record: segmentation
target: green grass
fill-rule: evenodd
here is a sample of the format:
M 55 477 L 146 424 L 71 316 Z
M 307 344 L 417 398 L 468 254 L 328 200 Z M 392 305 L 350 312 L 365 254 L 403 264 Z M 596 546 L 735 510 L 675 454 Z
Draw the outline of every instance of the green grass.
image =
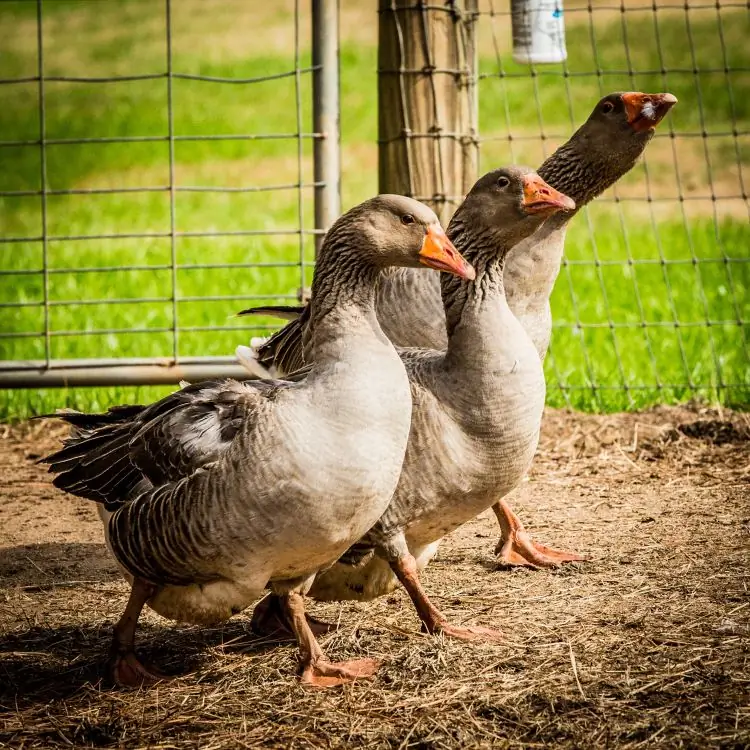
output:
M 551 403 L 598 409 L 618 409 L 692 397 L 691 382 L 703 397 L 748 403 L 747 339 L 748 263 L 723 263 L 724 258 L 746 258 L 750 232 L 741 202 L 726 200 L 715 217 L 711 203 L 685 203 L 685 219 L 677 201 L 656 204 L 653 218 L 639 203 L 598 203 L 576 221 L 569 234 L 568 257 L 553 296 L 556 328 L 548 364 Z M 230 315 L 257 299 L 289 300 L 311 278 L 312 238 L 256 236 L 176 239 L 176 287 L 168 268 L 173 250 L 169 238 L 49 242 L 49 322 L 53 335 L 50 352 L 53 358 L 170 355 L 172 345 L 171 328 L 174 292 L 180 327 L 227 326 L 228 331 L 181 330 L 178 343 L 181 355 L 227 355 L 250 335 L 265 332 L 270 319 L 251 329 Z M 545 144 L 538 140 L 507 141 L 506 135 L 538 134 L 537 101 L 545 130 L 555 142 L 583 120 L 601 92 L 633 88 L 674 91 L 681 100 L 671 119 L 677 132 L 748 130 L 750 82 L 746 73 L 576 76 L 563 78 L 555 65 L 533 80 L 504 55 L 501 76 L 482 80 L 480 91 L 481 134 L 498 137 L 483 147 L 483 168 L 515 160 L 538 164 Z M 163 72 L 163 22 L 160 4 L 134 0 L 104 3 L 59 1 L 45 4 L 45 57 L 47 74 L 98 76 Z M 291 26 L 285 8 L 265 10 L 257 44 L 232 44 L 233 7 L 200 16 L 200 4 L 175 4 L 174 70 L 225 77 L 254 77 L 291 69 Z M 168 129 L 165 80 L 105 84 L 49 83 L 45 94 L 47 138 L 165 135 Z M 174 82 L 174 130 L 179 135 L 296 132 L 295 79 L 243 86 L 180 80 Z M 345 27 L 341 62 L 345 208 L 376 191 L 376 40 L 348 39 Z M 178 185 L 272 185 L 297 181 L 297 140 L 177 142 L 176 177 Z M 47 181 L 51 189 L 164 186 L 169 180 L 167 143 L 51 145 L 47 149 Z M 49 196 L 46 228 L 52 236 L 169 231 L 170 215 L 167 192 L 142 194 Z M 292 230 L 297 226 L 297 192 L 176 194 L 176 224 L 179 232 Z M 0 244 L 0 301 L 28 306 L 3 309 L 4 332 L 35 332 L 44 327 L 42 274 L 1 276 L 2 272 L 42 269 L 41 242 Z M 711 188 L 700 138 L 660 138 L 648 148 L 649 178 L 653 195 L 676 198 L 675 153 L 684 192 L 707 195 Z M 626 71 L 621 20 L 613 16 L 594 26 L 596 55 L 588 26 L 571 13 L 568 20 L 569 72 Z M 164 388 L 5 392 L 0 395 L 0 417 L 19 417 L 65 405 L 99 409 L 113 402 L 152 399 Z M 35 75 L 34 3 L 1 3 L 0 28 L 17 30 L 1 38 L 0 77 Z M 40 130 L 35 84 L 0 87 L 0 140 L 37 138 Z M 35 190 L 40 188 L 39 149 L 20 146 L 1 150 L 0 190 Z M 42 232 L 39 198 L 0 197 L 0 236 L 33 238 Z M 683 11 L 659 13 L 663 64 L 670 69 L 693 70 Z M 626 14 L 632 66 L 640 71 L 661 69 L 650 14 Z M 737 195 L 739 182 L 733 138 L 719 135 L 708 141 L 715 194 Z M 716 13 L 690 14 L 698 67 L 724 68 Z M 726 11 L 723 24 L 729 67 L 750 68 L 746 14 Z M 37 359 L 46 355 L 43 337 L 0 338 L 0 358 Z M 643 197 L 646 173 L 639 166 L 622 182 L 623 195 Z M 303 129 L 310 130 L 311 101 L 307 77 L 302 80 Z M 480 45 L 482 72 L 498 72 L 498 63 L 488 45 Z M 303 181 L 312 182 L 311 144 L 303 140 Z M 305 227 L 312 228 L 312 194 L 306 189 L 301 196 Z M 200 269 L 189 265 L 264 263 L 258 268 Z M 120 271 L 59 273 L 58 269 L 123 267 Z M 143 332 L 93 333 L 98 330 L 128 328 Z M 275 46 L 268 39 L 283 32 L 288 35 Z M 309 49 L 303 47 L 301 64 L 309 65 Z M 157 267 L 129 272 L 130 265 Z M 653 263 L 660 258 L 685 263 Z
M 568 395 L 575 406 L 596 409 L 640 407 L 659 401 L 682 401 L 695 395 L 688 384 L 700 386 L 699 395 L 708 398 L 724 397 L 737 406 L 747 398 L 747 299 L 749 283 L 747 263 L 725 264 L 721 248 L 738 255 L 750 240 L 747 224 L 731 219 L 719 224 L 720 239 L 718 243 L 714 223 L 706 218 L 690 222 L 662 221 L 656 226 L 625 221 L 626 232 L 612 231 L 618 225 L 614 213 L 606 207 L 594 206 L 590 209 L 595 230 L 591 234 L 583 220 L 573 226 L 566 245 L 568 264 L 562 269 L 552 300 L 556 328 L 547 366 L 548 381 L 552 387 L 558 380 L 573 389 Z M 551 401 L 556 404 L 564 403 L 564 393 L 552 390 Z M 733 385 L 729 392 L 719 387 Z

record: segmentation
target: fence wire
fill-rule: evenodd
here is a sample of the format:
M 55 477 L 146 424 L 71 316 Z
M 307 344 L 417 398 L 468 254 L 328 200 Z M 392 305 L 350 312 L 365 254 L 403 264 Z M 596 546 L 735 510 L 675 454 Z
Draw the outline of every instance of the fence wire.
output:
M 479 91 L 482 170 L 506 161 L 539 164 L 584 121 L 600 96 L 617 90 L 668 91 L 676 94 L 680 103 L 658 130 L 639 167 L 579 215 L 569 231 L 562 271 L 553 296 L 554 332 L 546 369 L 554 400 L 580 406 L 583 400 L 596 407 L 637 405 L 644 402 L 698 395 L 748 402 L 748 217 L 747 168 L 750 128 L 750 54 L 744 41 L 748 27 L 747 5 L 734 2 L 672 2 L 644 4 L 634 0 L 619 3 L 564 0 L 568 60 L 558 65 L 516 65 L 511 56 L 511 4 L 488 0 L 481 4 Z
M 279 291 L 307 287 L 315 254 L 315 241 L 339 211 L 337 118 L 325 119 L 326 133 L 312 128 L 337 98 L 338 44 L 334 1 L 286 2 L 283 7 L 262 9 L 235 4 L 210 8 L 170 1 L 110 4 L 97 25 L 94 4 L 24 0 L 0 5 L 11 54 L 0 60 L 0 158 L 5 166 L 0 182 L 0 275 L 4 324 L 0 332 L 0 367 L 5 385 L 56 384 L 48 372 L 77 363 L 80 382 L 118 382 L 129 367 L 148 375 L 156 364 L 173 381 L 192 364 L 234 374 L 230 347 L 211 333 L 238 329 L 238 340 L 259 331 L 228 319 L 240 307 L 267 300 L 290 301 L 298 295 Z M 271 39 L 266 60 L 246 54 L 249 49 L 262 50 L 264 32 L 284 39 Z M 70 28 L 88 24 L 71 51 Z M 239 46 L 234 54 L 215 54 L 228 43 Z M 120 367 L 107 378 L 101 368 L 111 368 L 114 355 Z M 192 45 L 203 46 L 198 64 L 194 62 Z M 286 61 L 277 60 L 279 45 L 288 51 Z M 276 168 L 261 169 L 269 155 Z M 319 95 L 312 101 L 314 76 Z

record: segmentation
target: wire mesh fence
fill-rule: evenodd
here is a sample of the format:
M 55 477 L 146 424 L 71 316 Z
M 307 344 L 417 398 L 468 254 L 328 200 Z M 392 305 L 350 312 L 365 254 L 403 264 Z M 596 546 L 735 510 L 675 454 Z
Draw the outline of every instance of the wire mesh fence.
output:
M 337 212 L 339 171 L 348 207 L 377 190 L 377 4 L 341 0 L 341 56 L 337 62 L 334 34 L 315 34 L 335 22 L 335 1 L 268 3 L 129 0 L 117 3 L 20 0 L 0 3 L 0 160 L 0 276 L 3 325 L 0 334 L 0 374 L 21 377 L 75 367 L 92 382 L 136 382 L 149 367 L 173 382 L 178 372 L 195 378 L 215 367 L 231 368 L 233 346 L 276 325 L 271 319 L 249 329 L 230 317 L 237 309 L 262 301 L 291 302 L 310 281 L 316 242 Z M 512 59 L 511 2 L 427 3 L 415 3 L 423 17 L 434 6 L 447 17 L 469 10 L 476 35 L 456 59 L 462 85 L 475 86 L 482 171 L 511 162 L 538 165 L 583 122 L 601 95 L 618 90 L 672 91 L 681 101 L 661 126 L 640 165 L 575 219 L 568 233 L 565 262 L 553 296 L 554 336 L 546 365 L 551 403 L 602 409 L 701 395 L 748 403 L 747 289 L 750 282 L 747 178 L 750 126 L 750 56 L 747 6 L 738 2 L 565 2 L 567 61 L 553 65 L 516 64 Z M 432 87 L 445 50 L 430 52 L 431 33 L 424 33 L 424 59 L 409 85 Z M 436 130 L 425 129 L 426 140 L 447 141 L 454 136 L 470 151 L 477 135 Z M 338 83 L 336 62 L 340 63 L 344 158 L 339 165 L 336 131 Z M 478 59 L 478 80 L 470 80 L 470 54 Z M 438 142 L 436 155 L 453 164 Z
M 14 385 L 57 384 L 56 370 L 81 383 L 174 381 L 179 375 L 200 372 L 239 374 L 225 342 L 218 343 L 215 333 L 238 328 L 228 317 L 239 307 L 259 300 L 296 298 L 296 293 L 280 291 L 308 286 L 317 240 L 339 211 L 337 111 L 337 44 L 335 2 L 316 0 L 313 4 L 286 3 L 279 18 L 272 9 L 201 7 L 169 1 L 110 4 L 108 9 L 38 0 L 0 4 L 9 50 L 0 74 L 0 93 L 6 112 L 0 123 L 2 230 L 0 236 L 2 303 L 6 321 L 0 334 L 3 382 Z M 265 31 L 276 35 L 270 48 L 284 50 L 284 56 L 247 57 L 249 42 Z M 236 54 L 213 55 L 209 45 L 237 44 Z M 70 53 L 70 34 L 79 31 L 75 54 Z M 274 169 L 263 170 L 264 159 L 270 159 Z
M 638 167 L 573 221 L 566 245 L 566 255 L 553 297 L 554 333 L 547 364 L 548 381 L 556 403 L 632 406 L 648 401 L 695 396 L 720 397 L 747 403 L 748 381 L 748 193 L 750 54 L 743 40 L 748 30 L 747 5 L 734 2 L 588 2 L 565 0 L 567 61 L 553 65 L 519 65 L 511 58 L 511 4 L 489 0 L 482 4 L 478 26 L 480 37 L 479 95 L 482 169 L 510 161 L 539 164 L 583 122 L 601 95 L 621 90 L 668 91 L 677 95 L 680 103 L 659 129 Z

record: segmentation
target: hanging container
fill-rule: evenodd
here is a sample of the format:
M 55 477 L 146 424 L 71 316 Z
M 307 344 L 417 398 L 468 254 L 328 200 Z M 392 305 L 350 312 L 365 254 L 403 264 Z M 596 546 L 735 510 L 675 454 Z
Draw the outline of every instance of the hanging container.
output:
M 538 64 L 563 62 L 567 56 L 566 51 L 562 0 L 511 0 L 513 47 L 513 59 L 519 63 L 531 63 Z

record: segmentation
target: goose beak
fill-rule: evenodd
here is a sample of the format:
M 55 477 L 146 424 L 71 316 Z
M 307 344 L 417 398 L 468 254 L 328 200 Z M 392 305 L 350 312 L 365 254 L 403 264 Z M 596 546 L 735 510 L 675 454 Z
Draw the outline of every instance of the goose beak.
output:
M 463 257 L 448 238 L 441 226 L 437 223 L 428 227 L 419 255 L 420 262 L 425 265 L 436 270 L 448 272 L 467 280 L 473 280 L 475 276 L 475 270 Z
M 547 216 L 562 211 L 571 211 L 575 209 L 575 202 L 569 197 L 549 186 L 542 178 L 535 174 L 524 176 L 524 195 L 522 204 L 525 214 L 543 215 Z
M 636 132 L 652 131 L 658 125 L 668 112 L 678 101 L 676 97 L 669 93 L 648 94 L 637 92 L 628 92 L 620 96 L 624 104 L 628 122 Z

